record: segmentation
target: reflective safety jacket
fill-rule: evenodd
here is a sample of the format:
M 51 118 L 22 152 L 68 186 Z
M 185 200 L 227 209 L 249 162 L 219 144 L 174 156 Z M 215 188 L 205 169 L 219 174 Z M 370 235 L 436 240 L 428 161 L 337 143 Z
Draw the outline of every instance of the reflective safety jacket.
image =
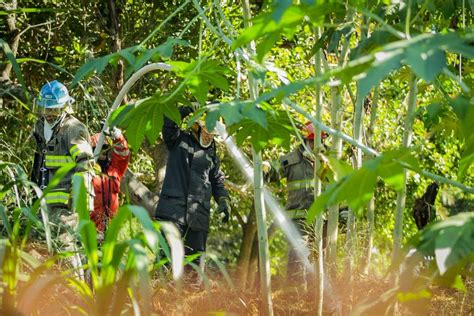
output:
M 283 176 L 287 178 L 287 183 L 288 197 L 286 207 L 285 205 L 286 210 L 307 210 L 312 204 L 314 200 L 314 166 L 313 162 L 303 156 L 304 148 L 301 144 L 297 149 L 281 157 L 280 160 L 281 172 Z M 295 216 L 298 217 L 306 217 L 304 216 Z
M 67 114 L 53 129 L 53 133 L 50 140 L 47 143 L 44 136 L 44 119 L 39 119 L 34 126 L 33 135 L 36 141 L 37 145 L 32 173 L 31 175 L 32 181 L 38 184 L 42 190 L 46 188 L 56 173 L 59 168 L 69 163 L 74 163 L 77 165 L 65 175 L 59 182 L 57 186 L 45 196 L 46 203 L 50 206 L 57 207 L 68 207 L 72 183 L 71 182 L 73 174 L 77 172 L 92 171 L 93 155 L 92 149 L 89 143 L 89 135 L 86 127 L 80 121 L 70 114 Z
M 156 217 L 185 225 L 195 230 L 204 231 L 209 231 L 210 209 L 211 195 L 217 201 L 222 197 L 227 197 L 228 193 L 224 186 L 224 175 L 220 168 L 220 161 L 217 155 L 214 141 L 208 148 L 202 147 L 193 135 L 189 132 L 181 130 L 175 123 L 165 117 L 162 134 L 165 143 L 169 151 L 166 169 L 166 173 L 156 212 Z M 180 108 L 182 118 L 187 115 L 186 108 Z
M 112 151 L 110 158 L 110 161 L 104 173 L 98 175 L 92 178 L 92 182 L 95 194 L 94 203 L 94 209 L 90 215 L 91 219 L 95 222 L 97 231 L 103 232 L 107 226 L 108 222 L 116 213 L 119 206 L 119 202 L 120 182 L 127 169 L 130 157 L 130 153 L 127 142 L 123 135 L 118 136 L 113 142 Z

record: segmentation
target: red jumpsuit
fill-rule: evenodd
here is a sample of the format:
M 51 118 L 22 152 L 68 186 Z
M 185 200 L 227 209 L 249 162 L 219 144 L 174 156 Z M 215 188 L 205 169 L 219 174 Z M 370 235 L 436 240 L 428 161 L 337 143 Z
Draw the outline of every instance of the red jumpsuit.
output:
M 92 180 L 92 182 L 95 194 L 94 203 L 94 209 L 90 215 L 91 220 L 95 222 L 97 231 L 104 232 L 109 221 L 115 214 L 119 206 L 119 202 L 120 182 L 127 169 L 129 161 L 130 153 L 127 142 L 123 135 L 121 135 L 114 140 L 111 152 L 110 161 L 106 169 L 106 172 L 96 176 Z M 93 145 L 97 142 L 99 134 L 97 134 L 92 137 L 91 142 Z

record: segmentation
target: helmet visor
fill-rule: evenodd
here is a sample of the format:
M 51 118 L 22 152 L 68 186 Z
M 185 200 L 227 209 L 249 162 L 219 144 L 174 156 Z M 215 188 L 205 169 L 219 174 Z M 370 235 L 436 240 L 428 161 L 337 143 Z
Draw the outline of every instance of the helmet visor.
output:
M 34 101 L 33 110 L 34 114 L 38 116 L 40 118 L 48 116 L 51 117 L 57 117 L 61 115 L 64 112 L 65 108 L 63 107 L 53 107 L 55 108 L 41 106 L 38 102 L 36 98 Z

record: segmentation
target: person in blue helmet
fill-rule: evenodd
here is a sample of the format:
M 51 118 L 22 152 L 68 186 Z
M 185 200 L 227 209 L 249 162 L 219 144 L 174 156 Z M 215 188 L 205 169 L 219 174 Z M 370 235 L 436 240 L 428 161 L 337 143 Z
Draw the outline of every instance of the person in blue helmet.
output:
M 67 88 L 57 80 L 45 84 L 41 89 L 38 97 L 35 101 L 34 110 L 38 117 L 32 133 L 36 143 L 36 148 L 33 166 L 30 179 L 37 184 L 42 190 L 46 189 L 58 170 L 63 166 L 70 163 L 75 163 L 75 167 L 62 177 L 58 184 L 53 187 L 44 197 L 48 208 L 49 218 L 56 230 L 56 234 L 60 235 L 58 248 L 63 250 L 74 251 L 76 242 L 74 232 L 79 218 L 71 208 L 71 196 L 72 178 L 75 173 L 82 174 L 86 179 L 86 185 L 89 185 L 89 193 L 92 194 L 89 183 L 93 172 L 93 152 L 91 147 L 89 134 L 85 125 L 72 115 L 72 104 L 74 100 L 69 94 Z

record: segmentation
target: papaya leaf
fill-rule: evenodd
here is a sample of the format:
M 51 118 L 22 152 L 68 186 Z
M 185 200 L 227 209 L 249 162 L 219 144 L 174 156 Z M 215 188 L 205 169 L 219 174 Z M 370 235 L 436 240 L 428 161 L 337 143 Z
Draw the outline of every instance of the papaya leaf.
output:
M 364 166 L 363 167 L 344 178 L 341 184 L 334 190 L 333 194 L 328 201 L 331 206 L 345 200 L 350 207 L 357 213 L 361 210 L 361 208 L 367 204 L 373 195 L 377 177 L 377 173 Z
M 375 61 L 372 65 L 361 77 L 358 82 L 358 98 L 364 98 L 368 94 L 372 87 L 376 85 L 383 79 L 392 71 L 400 67 L 403 56 L 403 49 L 397 49 L 392 51 L 387 52 L 383 51 L 375 54 Z
M 417 160 L 411 153 L 409 149 L 402 148 L 402 149 L 395 150 L 386 152 L 381 156 L 373 160 L 378 162 L 376 171 L 379 176 L 383 178 L 386 183 L 390 185 L 396 190 L 401 190 L 403 186 L 403 165 L 410 167 L 411 170 L 417 171 L 421 171 Z
M 154 109 L 154 103 L 145 101 L 138 106 L 133 109 L 130 114 L 131 116 L 130 122 L 126 129 L 126 135 L 131 148 L 135 152 L 137 152 L 139 148 L 145 137 L 146 129 L 151 127 L 147 124 L 150 119 L 150 114 Z M 157 120 L 154 126 L 158 128 L 162 126 L 163 121 Z M 148 134 L 151 135 L 150 131 Z M 161 126 L 158 125 L 161 123 Z
M 341 179 L 346 176 L 352 172 L 353 172 L 353 168 L 349 164 L 342 160 L 336 158 L 332 156 L 326 156 L 324 157 L 328 160 L 328 164 L 334 173 L 335 177 L 335 181 Z
M 463 257 L 464 243 L 472 243 L 472 236 L 464 230 L 468 227 L 470 233 L 474 229 L 474 225 L 466 225 L 461 222 L 460 225 L 454 225 L 454 227 L 446 228 L 439 233 L 435 240 L 435 257 L 437 265 L 441 275 L 443 275 L 448 269 L 459 261 Z M 474 252 L 474 247 L 471 247 L 471 252 Z M 465 250 L 469 252 L 469 248 L 465 249 Z
M 236 133 L 236 142 L 241 145 L 245 140 L 249 140 L 252 144 L 257 152 L 261 150 L 269 144 L 276 145 L 289 149 L 291 136 L 293 129 L 286 113 L 281 111 L 264 111 L 261 109 L 255 108 L 255 110 L 264 115 L 266 124 L 263 127 L 259 120 L 253 120 L 248 118 L 241 120 L 238 125 L 229 126 L 229 133 Z M 252 117 L 250 114 L 248 117 Z
M 134 52 L 137 48 L 137 46 L 133 46 L 119 51 L 118 54 L 118 55 L 123 57 L 128 63 L 130 65 L 133 67 L 135 64 L 136 58 L 134 54 Z
M 169 37 L 166 42 L 156 47 L 148 49 L 140 49 L 136 54 L 136 58 L 134 63 L 132 67 L 128 67 L 125 72 L 125 77 L 127 78 L 134 72 L 141 68 L 150 60 L 156 61 L 160 57 L 164 59 L 167 59 L 171 57 L 173 53 L 174 47 L 178 45 L 185 46 L 189 46 L 189 43 L 187 41 Z
M 113 56 L 113 53 L 112 55 L 108 55 L 103 57 L 97 58 L 95 58 L 87 62 L 79 68 L 75 75 L 71 85 L 73 87 L 76 85 L 84 78 L 95 72 L 95 73 L 99 74 L 102 73 L 105 68 Z
M 268 53 L 281 37 L 281 33 L 279 32 L 273 32 L 267 36 L 257 45 L 256 49 L 257 57 L 257 62 L 262 63 L 266 54 Z
M 329 189 L 324 192 L 324 193 L 317 197 L 315 201 L 312 204 L 309 210 L 307 215 L 306 222 L 309 224 L 313 223 L 313 222 L 317 216 L 324 212 L 328 204 L 329 199 L 333 192 L 331 191 L 334 191 Z
M 212 85 L 226 91 L 229 86 L 227 80 L 223 75 L 228 72 L 228 68 L 219 65 L 218 61 L 204 58 L 198 60 L 194 60 L 189 63 L 183 62 L 168 62 L 172 67 L 172 71 L 176 73 L 177 76 L 185 78 L 184 82 L 189 89 L 189 90 L 202 106 L 206 103 L 208 93 Z
M 181 95 L 176 95 L 170 98 L 168 94 L 162 96 L 161 92 L 157 92 L 156 94 L 139 102 L 134 105 L 128 105 L 124 107 L 120 107 L 112 113 L 110 120 L 111 124 L 119 126 L 125 129 L 127 137 L 131 147 L 134 152 L 139 149 L 146 136 L 150 143 L 154 143 L 159 136 L 163 125 L 163 115 L 165 115 L 178 124 L 181 122 L 179 111 L 175 105 L 181 100 Z
M 423 79 L 428 82 L 431 82 L 442 70 L 446 65 L 446 58 L 444 52 L 435 47 L 431 47 L 424 43 L 419 45 L 412 45 L 406 49 L 405 54 L 405 62 L 409 64 L 411 68 L 415 73 L 415 74 Z
M 471 258 L 474 254 L 474 236 L 472 233 L 474 230 L 474 213 L 470 212 L 464 212 L 448 218 L 440 222 L 435 223 L 428 226 L 422 231 L 419 237 L 412 242 L 421 253 L 426 256 L 435 256 L 437 265 L 441 275 L 447 273 L 449 269 L 454 268 L 462 269 L 462 263 Z
M 112 112 L 107 123 L 108 123 L 109 126 L 118 126 L 127 127 L 130 122 L 130 112 L 140 103 L 138 102 L 134 103 L 136 104 L 129 104 L 118 107 L 117 109 Z

